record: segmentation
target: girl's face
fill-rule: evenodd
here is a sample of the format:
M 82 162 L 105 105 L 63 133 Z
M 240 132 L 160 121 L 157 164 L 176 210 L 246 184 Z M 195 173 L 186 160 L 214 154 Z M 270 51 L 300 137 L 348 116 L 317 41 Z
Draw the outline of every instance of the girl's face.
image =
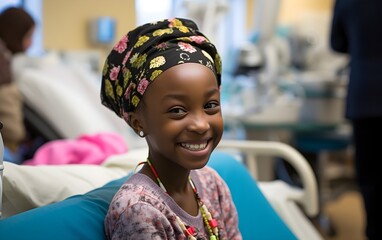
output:
M 156 161 L 166 161 L 170 164 L 174 163 L 188 170 L 201 168 L 206 165 L 211 153 L 221 139 L 223 131 L 223 122 L 220 104 L 220 93 L 216 78 L 212 71 L 203 65 L 196 63 L 185 63 L 170 68 L 157 77 L 147 90 L 144 96 L 142 104 L 142 108 L 139 112 L 142 121 L 142 125 L 150 149 L 149 158 Z

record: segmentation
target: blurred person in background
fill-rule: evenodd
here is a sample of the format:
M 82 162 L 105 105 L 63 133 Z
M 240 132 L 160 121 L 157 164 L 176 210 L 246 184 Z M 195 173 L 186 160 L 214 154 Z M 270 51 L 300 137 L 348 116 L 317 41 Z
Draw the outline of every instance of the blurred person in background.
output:
M 11 66 L 12 59 L 15 54 L 23 53 L 32 45 L 32 37 L 35 27 L 35 22 L 31 15 L 23 9 L 19 7 L 10 7 L 0 12 L 0 120 L 3 124 L 2 135 L 7 156 L 7 151 L 11 153 L 8 156 L 13 156 L 12 159 L 7 159 L 15 162 L 20 161 L 18 153 L 21 143 L 26 139 L 26 130 L 24 125 L 22 108 L 23 104 L 22 97 L 13 77 Z
M 353 129 L 353 137 L 355 152 L 355 166 L 358 184 L 363 199 L 366 216 L 366 234 L 369 240 L 382 239 L 382 232 L 381 230 L 382 222 L 380 218 L 382 214 L 382 189 L 381 172 L 379 166 L 380 149 L 381 145 L 378 139 L 382 134 L 382 29 L 380 25 L 382 21 L 382 1 L 378 0 L 371 0 L 367 1 L 359 0 L 336 0 L 334 7 L 331 31 L 331 37 L 330 41 L 332 49 L 337 52 L 349 54 L 350 60 L 350 70 L 346 103 L 346 118 L 351 121 Z

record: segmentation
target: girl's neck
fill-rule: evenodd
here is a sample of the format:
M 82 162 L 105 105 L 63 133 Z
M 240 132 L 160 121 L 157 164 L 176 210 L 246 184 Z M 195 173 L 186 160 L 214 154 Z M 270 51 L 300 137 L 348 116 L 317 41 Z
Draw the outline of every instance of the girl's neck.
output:
M 169 161 L 162 161 L 160 162 L 153 159 L 149 158 L 152 165 L 155 169 L 161 181 L 166 188 L 167 192 L 170 196 L 175 195 L 187 193 L 189 191 L 193 188 L 190 189 L 189 182 L 190 170 L 185 169 L 174 163 Z M 139 172 L 146 175 L 151 178 L 155 183 L 157 180 L 153 173 L 148 164 L 145 164 Z
M 171 196 L 180 207 L 191 215 L 197 216 L 200 210 L 205 226 L 209 229 L 210 239 L 214 239 L 218 240 L 218 223 L 216 219 L 215 220 L 208 210 L 206 206 L 202 201 L 199 195 L 196 186 L 189 175 L 188 180 L 189 184 L 187 185 L 191 187 L 191 194 L 186 190 L 184 194 L 179 194 L 179 198 L 175 193 Z M 149 157 L 146 162 L 151 172 L 157 182 L 162 190 L 168 194 L 169 193 L 164 185 L 160 179 L 157 171 L 151 162 Z M 194 229 L 191 225 L 187 227 L 181 219 L 177 215 L 176 219 L 178 223 L 188 238 L 189 239 L 197 239 L 193 236 L 194 234 Z
M 166 171 L 162 170 L 158 170 L 159 164 L 152 163 L 150 159 L 151 164 L 158 176 L 165 189 L 168 195 L 172 197 L 177 204 L 185 211 L 194 216 L 198 215 L 199 210 L 197 202 L 194 191 L 189 181 L 190 170 L 185 171 L 177 170 Z M 149 164 L 146 163 L 141 169 L 138 173 L 144 174 L 152 179 L 156 184 L 158 181 Z M 166 169 L 161 165 L 162 169 Z

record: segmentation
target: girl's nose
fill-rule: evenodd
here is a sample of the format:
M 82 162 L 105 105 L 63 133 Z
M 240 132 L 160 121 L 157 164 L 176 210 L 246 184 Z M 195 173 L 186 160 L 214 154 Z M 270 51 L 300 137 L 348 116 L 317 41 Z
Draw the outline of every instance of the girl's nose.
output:
M 202 134 L 209 130 L 210 126 L 207 116 L 203 113 L 194 114 L 194 115 L 189 117 L 191 117 L 188 127 L 189 132 L 190 131 L 197 132 L 198 134 Z

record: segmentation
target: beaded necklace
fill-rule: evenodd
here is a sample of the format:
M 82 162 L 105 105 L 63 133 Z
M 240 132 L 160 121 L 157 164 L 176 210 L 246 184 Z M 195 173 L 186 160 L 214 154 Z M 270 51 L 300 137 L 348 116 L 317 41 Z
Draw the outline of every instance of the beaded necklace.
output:
M 207 227 L 209 232 L 210 238 L 210 240 L 219 240 L 218 233 L 218 223 L 216 219 L 214 219 L 210 213 L 205 205 L 200 198 L 195 185 L 192 180 L 190 176 L 189 178 L 189 182 L 192 188 L 198 203 L 198 205 L 202 215 L 204 223 Z M 186 226 L 181 219 L 177 216 L 176 215 L 176 220 L 179 225 L 187 237 L 188 240 L 197 240 L 194 236 L 195 232 L 195 230 L 193 226 Z M 160 179 L 155 169 L 151 163 L 149 159 L 148 158 L 146 162 L 147 162 L 158 183 L 159 186 L 167 193 L 168 193 L 166 189 Z

